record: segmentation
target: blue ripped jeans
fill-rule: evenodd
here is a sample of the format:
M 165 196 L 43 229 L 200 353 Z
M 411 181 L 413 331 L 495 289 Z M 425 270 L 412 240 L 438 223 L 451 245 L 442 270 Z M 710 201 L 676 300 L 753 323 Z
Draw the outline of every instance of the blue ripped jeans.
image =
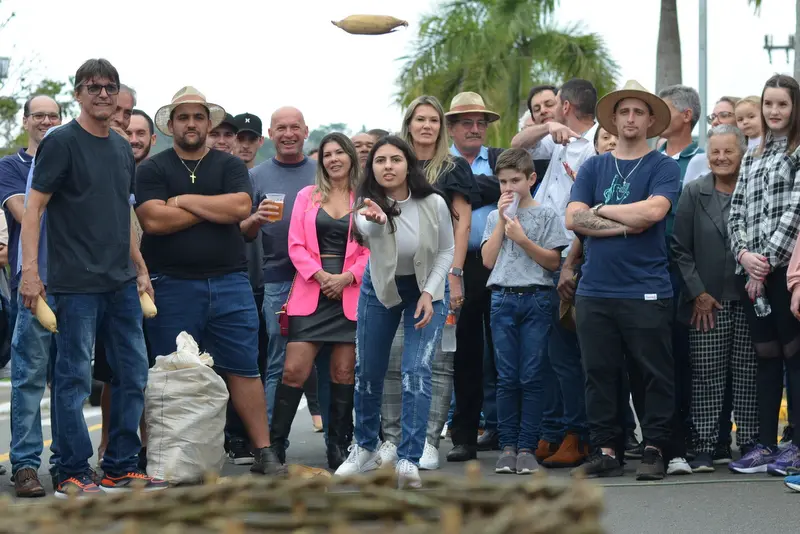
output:
M 418 466 L 423 451 L 431 402 L 431 382 L 432 360 L 440 345 L 442 331 L 448 310 L 449 294 L 446 292 L 443 300 L 433 302 L 433 317 L 427 326 L 418 330 L 413 327 L 418 320 L 413 318 L 420 295 L 415 275 L 399 276 L 395 279 L 402 303 L 387 309 L 377 298 L 367 266 L 362 281 L 357 316 L 357 337 L 354 404 L 355 412 L 355 439 L 360 447 L 372 451 L 377 450 L 379 438 L 381 405 L 384 380 L 388 366 L 392 342 L 404 310 L 404 342 L 401 369 L 402 382 L 401 437 L 397 452 L 398 458 L 408 460 Z

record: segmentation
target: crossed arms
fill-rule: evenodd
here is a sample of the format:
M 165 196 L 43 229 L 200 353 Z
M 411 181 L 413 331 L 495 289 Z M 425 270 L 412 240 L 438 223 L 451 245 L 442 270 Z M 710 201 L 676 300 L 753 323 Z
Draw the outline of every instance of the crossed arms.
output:
M 671 206 L 670 200 L 663 196 L 655 195 L 645 200 L 629 204 L 615 205 L 604 205 L 594 211 L 585 203 L 574 201 L 567 206 L 566 217 L 566 225 L 569 230 L 586 236 L 599 237 L 610 237 L 614 236 L 641 233 L 660 221 L 669 213 Z

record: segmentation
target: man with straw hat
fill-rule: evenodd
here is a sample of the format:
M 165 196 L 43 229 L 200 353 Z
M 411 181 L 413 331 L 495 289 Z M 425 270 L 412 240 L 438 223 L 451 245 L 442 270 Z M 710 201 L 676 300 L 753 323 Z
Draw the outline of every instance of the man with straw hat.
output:
M 572 190 L 566 216 L 567 228 L 586 237 L 587 254 L 576 294 L 577 329 L 586 377 L 586 402 L 591 441 L 596 450 L 581 469 L 590 477 L 621 476 L 625 433 L 623 411 L 626 401 L 620 393 L 626 362 L 632 369 L 631 389 L 638 393 L 634 398 L 646 399 L 646 405 L 638 408 L 646 450 L 636 476 L 640 480 L 658 480 L 666 476 L 662 448 L 669 447 L 674 409 L 674 373 L 671 340 L 672 292 L 665 241 L 666 218 L 679 191 L 680 169 L 673 159 L 650 148 L 647 140 L 662 133 L 670 121 L 670 112 L 666 103 L 634 81 L 629 81 L 622 89 L 605 95 L 597 104 L 596 115 L 601 126 L 620 139 L 615 151 L 591 158 L 580 168 Z
M 254 461 L 250 471 L 262 474 L 281 474 L 281 467 L 270 447 L 265 398 L 258 365 L 258 316 L 248 276 L 244 242 L 239 223 L 251 215 L 252 187 L 245 164 L 235 156 L 206 147 L 208 133 L 225 119 L 225 111 L 220 106 L 207 102 L 205 96 L 193 87 L 184 87 L 175 94 L 171 103 L 159 109 L 155 116 L 156 127 L 163 133 L 173 138 L 173 147 L 154 156 L 139 166 L 136 181 L 137 214 L 144 229 L 141 250 L 151 272 L 158 301 L 158 315 L 146 321 L 147 335 L 154 354 L 169 354 L 175 350 L 175 339 L 181 331 L 186 331 L 214 356 L 215 368 L 226 376 L 233 404 L 249 435 L 254 449 Z

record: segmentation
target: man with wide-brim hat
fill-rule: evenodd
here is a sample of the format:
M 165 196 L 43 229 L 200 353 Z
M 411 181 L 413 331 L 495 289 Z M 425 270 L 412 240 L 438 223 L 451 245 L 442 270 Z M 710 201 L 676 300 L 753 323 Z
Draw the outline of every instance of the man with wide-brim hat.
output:
M 141 251 L 157 286 L 158 315 L 146 321 L 146 334 L 154 354 L 169 354 L 175 351 L 175 339 L 182 330 L 187 332 L 213 352 L 215 369 L 225 376 L 233 404 L 252 442 L 254 457 L 250 471 L 262 474 L 281 474 L 283 469 L 270 445 L 265 397 L 258 364 L 258 341 L 259 319 L 246 269 L 247 263 L 240 223 L 251 215 L 252 187 L 245 164 L 233 155 L 206 147 L 208 132 L 225 118 L 225 110 L 207 101 L 203 94 L 190 86 L 176 92 L 170 104 L 158 110 L 155 121 L 159 129 L 172 137 L 173 145 L 138 166 L 136 180 L 137 214 L 144 230 Z
M 205 95 L 195 88 L 191 86 L 186 86 L 175 93 L 170 104 L 161 107 L 157 112 L 154 120 L 157 128 L 164 134 L 171 137 L 173 134 L 169 122 L 172 120 L 175 109 L 182 104 L 199 104 L 205 107 L 211 122 L 211 129 L 215 128 L 226 119 L 226 112 L 221 106 L 207 102 Z
M 630 380 L 634 398 L 647 399 L 639 412 L 645 448 L 637 474 L 638 480 L 659 480 L 666 475 L 662 451 L 670 445 L 675 399 L 671 322 L 673 314 L 673 294 L 665 242 L 666 217 L 677 197 L 680 184 L 680 168 L 672 158 L 651 148 L 646 139 L 658 136 L 670 122 L 670 112 L 666 103 L 635 81 L 628 81 L 622 89 L 605 95 L 597 104 L 596 115 L 602 127 L 620 138 L 615 150 L 589 159 L 579 168 L 565 216 L 568 229 L 584 236 L 588 251 L 575 297 L 576 325 L 586 377 L 586 403 L 591 442 L 596 451 L 581 468 L 590 477 L 621 476 L 625 442 L 624 405 L 621 383 L 627 364 L 639 370 Z

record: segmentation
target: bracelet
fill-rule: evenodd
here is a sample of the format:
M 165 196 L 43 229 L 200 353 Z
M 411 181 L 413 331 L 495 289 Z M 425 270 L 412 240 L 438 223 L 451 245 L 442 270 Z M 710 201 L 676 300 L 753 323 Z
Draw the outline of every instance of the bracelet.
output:
M 174 196 L 175 206 L 176 208 L 180 208 L 179 207 L 178 201 L 179 195 L 175 197 Z

